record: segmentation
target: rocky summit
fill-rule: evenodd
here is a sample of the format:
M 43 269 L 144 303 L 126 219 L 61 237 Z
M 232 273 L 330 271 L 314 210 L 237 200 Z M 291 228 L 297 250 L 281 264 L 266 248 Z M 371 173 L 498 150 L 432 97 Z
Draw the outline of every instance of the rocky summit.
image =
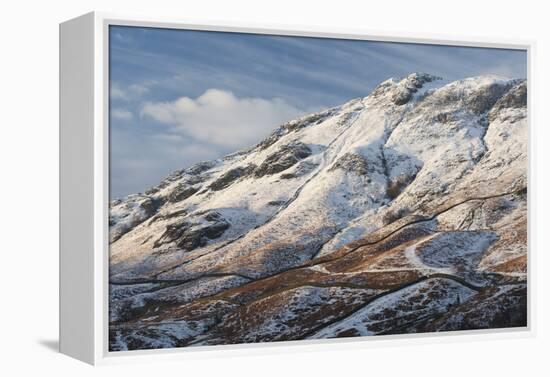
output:
M 452 82 L 427 74 L 412 74 L 404 78 L 384 81 L 367 96 L 281 125 L 257 145 L 222 158 L 176 171 L 150 190 L 110 202 L 110 350 L 124 350 L 445 331 L 527 326 L 527 181 L 528 158 L 527 81 L 486 75 Z

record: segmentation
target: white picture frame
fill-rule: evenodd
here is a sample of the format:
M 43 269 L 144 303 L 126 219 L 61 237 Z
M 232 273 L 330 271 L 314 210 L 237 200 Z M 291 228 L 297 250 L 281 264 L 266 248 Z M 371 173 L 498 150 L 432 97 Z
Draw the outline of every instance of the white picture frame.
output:
M 204 23 L 93 12 L 60 24 L 60 352 L 91 364 L 101 364 L 152 358 L 177 358 L 202 355 L 242 354 L 276 352 L 289 347 L 318 348 L 375 347 L 396 342 L 428 342 L 476 340 L 480 337 L 498 339 L 513 336 L 534 336 L 533 265 L 535 259 L 529 234 L 528 249 L 528 327 L 517 329 L 477 330 L 446 333 L 411 335 L 400 335 L 307 341 L 182 348 L 136 351 L 108 352 L 108 211 L 109 167 L 108 112 L 108 29 L 110 25 L 140 26 L 192 30 L 200 30 L 296 36 L 303 36 L 463 46 L 519 49 L 527 51 L 528 67 L 528 94 L 532 93 L 532 59 L 534 41 L 497 40 L 480 38 L 463 40 L 437 35 L 403 34 L 340 29 L 331 30 L 308 27 L 222 23 Z M 532 151 L 533 127 L 529 119 L 529 183 L 528 202 L 529 229 L 532 229 L 533 177 Z M 532 112 L 528 101 L 529 118 Z

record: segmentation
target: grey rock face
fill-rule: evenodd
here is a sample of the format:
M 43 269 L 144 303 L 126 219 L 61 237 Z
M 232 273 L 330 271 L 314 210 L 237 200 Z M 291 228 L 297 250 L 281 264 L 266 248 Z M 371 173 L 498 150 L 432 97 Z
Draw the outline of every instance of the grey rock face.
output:
M 494 105 L 489 113 L 489 121 L 492 121 L 494 119 L 494 115 L 499 111 L 506 108 L 521 108 L 527 106 L 527 85 L 526 81 L 522 80 L 518 84 L 513 87 L 500 98 Z
M 127 201 L 116 200 L 111 203 L 111 208 L 122 207 L 122 215 L 117 216 L 111 213 L 109 217 L 110 235 L 110 241 L 113 242 L 117 240 L 133 228 L 153 216 L 163 204 L 163 200 L 159 198 L 154 198 L 141 195 L 133 195 L 131 200 Z
M 322 122 L 334 114 L 334 110 L 331 109 L 318 113 L 313 114 L 288 122 L 284 124 L 272 132 L 270 135 L 256 146 L 261 150 L 266 149 L 272 145 L 276 142 L 283 136 L 291 132 L 297 131 L 306 127 L 318 124 Z
M 328 110 L 323 112 L 312 114 L 300 119 L 286 123 L 281 127 L 289 131 L 296 131 L 303 128 L 318 124 L 322 122 L 329 117 L 333 115 L 334 111 Z
M 467 97 L 466 102 L 467 107 L 471 109 L 475 114 L 481 114 L 487 112 L 502 96 L 505 93 L 510 89 L 510 85 L 506 85 L 492 84 L 479 90 L 475 92 L 471 95 Z
M 397 82 L 392 80 L 385 81 L 377 86 L 370 96 L 377 98 L 386 99 L 398 106 L 406 105 L 412 98 L 414 94 L 426 84 L 441 79 L 440 77 L 423 73 L 414 73 Z
M 229 186 L 236 181 L 241 178 L 248 176 L 256 167 L 255 165 L 251 164 L 245 167 L 238 167 L 230 170 L 225 173 L 210 185 L 209 188 L 214 191 L 218 191 L 223 189 Z
M 155 249 L 163 245 L 173 243 L 179 248 L 189 251 L 206 245 L 208 241 L 219 237 L 229 228 L 230 224 L 217 212 L 213 211 L 201 214 L 192 218 L 185 218 L 167 226 L 165 231 L 155 243 Z
M 286 173 L 281 174 L 280 177 L 282 179 L 291 179 L 300 177 L 305 175 L 309 173 L 317 167 L 319 165 L 309 161 L 303 161 L 296 165 L 294 171 Z
M 287 131 L 281 127 L 272 132 L 270 135 L 260 142 L 257 146 L 258 149 L 262 150 L 266 149 L 278 141 L 282 136 L 286 134 Z
M 266 204 L 272 206 L 277 206 L 277 207 L 282 205 L 285 204 L 285 201 L 277 200 L 275 201 L 271 201 Z
M 415 73 L 415 74 L 410 75 L 405 79 L 400 82 L 393 90 L 391 97 L 392 102 L 396 105 L 400 106 L 405 104 L 409 102 L 413 95 L 427 83 L 440 79 L 439 77 L 434 76 L 427 74 L 419 74 Z
M 366 159 L 362 156 L 356 153 L 347 153 L 339 158 L 328 171 L 333 171 L 339 169 L 350 172 L 360 175 L 366 175 L 368 172 L 368 165 Z
M 177 185 L 175 189 L 170 193 L 168 197 L 168 201 L 172 203 L 178 202 L 186 199 L 197 192 L 200 188 L 200 187 L 189 186 L 185 184 L 182 183 Z
M 296 142 L 282 146 L 277 152 L 276 152 L 268 156 L 260 166 L 254 171 L 254 176 L 259 177 L 275 174 L 283 171 L 291 167 L 300 161 L 310 156 L 312 152 L 310 148 L 305 144 L 301 142 Z
M 202 173 L 210 169 L 216 165 L 217 164 L 213 161 L 204 161 L 206 162 L 201 162 L 196 164 L 185 170 L 186 173 L 192 175 L 197 175 Z
M 152 217 L 150 218 L 149 223 L 150 224 L 157 221 L 164 220 L 168 220 L 173 218 L 182 217 L 183 217 L 188 214 L 187 210 L 183 209 L 179 209 L 181 210 L 172 211 L 167 213 L 161 213 L 163 214 L 158 213 Z

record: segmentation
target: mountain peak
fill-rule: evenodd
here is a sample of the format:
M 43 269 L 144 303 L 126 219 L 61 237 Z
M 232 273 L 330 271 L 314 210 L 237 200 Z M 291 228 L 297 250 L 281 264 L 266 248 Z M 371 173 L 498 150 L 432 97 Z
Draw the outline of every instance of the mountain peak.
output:
M 442 78 L 440 77 L 425 73 L 412 73 L 404 77 L 398 78 L 390 78 L 384 81 L 376 87 L 371 96 L 384 97 L 388 97 L 390 101 L 397 105 L 403 105 L 409 102 L 416 94 L 426 92 L 427 90 L 435 88 L 443 84 Z

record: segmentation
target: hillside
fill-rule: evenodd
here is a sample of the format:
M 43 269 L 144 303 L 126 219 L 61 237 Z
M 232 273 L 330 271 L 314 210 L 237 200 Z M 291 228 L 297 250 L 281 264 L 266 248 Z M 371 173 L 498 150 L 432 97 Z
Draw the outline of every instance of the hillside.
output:
M 527 316 L 527 90 L 525 80 L 485 76 L 450 82 L 428 74 L 412 74 L 404 78 L 384 81 L 368 96 L 283 124 L 261 143 L 218 160 L 205 162 L 174 172 L 150 190 L 110 202 L 110 346 L 112 350 L 155 348 L 201 345 L 526 326 Z

